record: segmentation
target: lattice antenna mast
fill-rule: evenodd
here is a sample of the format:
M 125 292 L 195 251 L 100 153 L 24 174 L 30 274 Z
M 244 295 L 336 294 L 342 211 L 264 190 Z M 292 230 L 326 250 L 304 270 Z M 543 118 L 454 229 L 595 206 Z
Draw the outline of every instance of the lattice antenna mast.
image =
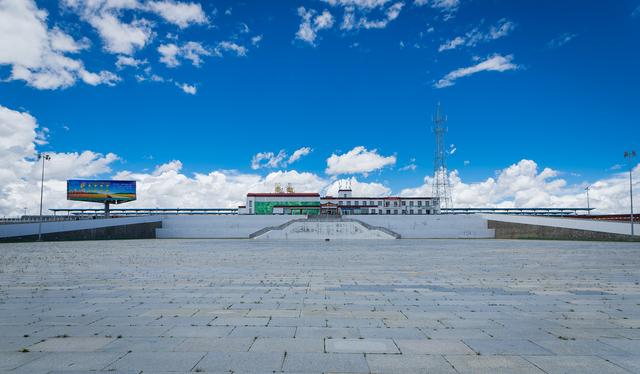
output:
M 439 198 L 441 208 L 452 208 L 451 188 L 448 176 L 448 172 L 446 164 L 446 157 L 447 153 L 444 136 L 448 129 L 443 124 L 448 120 L 444 115 L 443 117 L 440 103 L 438 103 L 435 116 L 433 119 L 434 124 L 433 131 L 435 135 L 436 145 L 434 163 L 434 179 L 432 189 L 433 196 Z

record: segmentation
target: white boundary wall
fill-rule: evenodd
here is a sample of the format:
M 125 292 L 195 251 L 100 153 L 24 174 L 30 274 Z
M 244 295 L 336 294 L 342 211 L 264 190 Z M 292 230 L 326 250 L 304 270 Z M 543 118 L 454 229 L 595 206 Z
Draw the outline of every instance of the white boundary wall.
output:
M 361 239 L 396 240 L 394 236 L 381 230 L 367 228 L 361 223 L 353 221 L 301 221 L 299 222 L 294 222 L 282 229 L 271 230 L 254 238 L 257 239 L 273 239 L 296 240 L 321 240 L 329 238 L 332 239 Z
M 253 215 L 203 216 L 197 216 L 181 215 L 179 216 L 166 216 L 163 220 L 163 225 L 161 229 L 156 229 L 157 238 L 248 238 L 250 234 L 267 227 L 278 226 L 294 219 L 304 218 L 304 216 Z
M 163 218 L 159 216 L 138 216 L 140 217 L 86 219 L 67 221 L 42 222 L 42 234 L 92 229 L 116 226 L 156 222 L 160 221 Z M 0 225 L 0 238 L 4 238 L 34 235 L 38 235 L 38 223 L 20 223 L 16 224 L 4 224 Z
M 495 233 L 493 229 L 488 229 L 487 222 L 484 218 L 478 215 L 351 215 L 347 217 L 362 221 L 373 226 L 383 227 L 399 234 L 403 239 L 426 238 L 495 238 Z
M 494 221 L 534 225 L 555 227 L 590 231 L 629 235 L 631 228 L 630 223 L 601 221 L 596 220 L 563 218 L 552 217 L 534 216 L 505 215 L 499 214 L 481 214 L 485 219 Z M 640 235 L 640 224 L 634 224 L 634 230 L 636 235 Z

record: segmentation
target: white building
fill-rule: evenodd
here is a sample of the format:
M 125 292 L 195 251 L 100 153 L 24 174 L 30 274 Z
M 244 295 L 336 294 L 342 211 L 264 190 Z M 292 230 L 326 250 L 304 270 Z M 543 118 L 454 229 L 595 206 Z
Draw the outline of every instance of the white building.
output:
M 330 214 L 353 215 L 426 215 L 439 214 L 440 210 L 439 206 L 438 199 L 433 197 L 353 197 L 351 189 L 340 189 L 338 193 L 338 197 L 326 196 L 321 198 L 321 206 L 326 213 Z M 332 213 L 335 209 L 336 213 Z

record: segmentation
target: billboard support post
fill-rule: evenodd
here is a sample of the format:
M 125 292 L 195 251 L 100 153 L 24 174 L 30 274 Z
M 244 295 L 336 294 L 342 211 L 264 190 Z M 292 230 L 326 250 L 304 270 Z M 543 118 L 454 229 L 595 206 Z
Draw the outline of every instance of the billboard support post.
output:
M 104 206 L 105 218 L 109 218 L 110 216 L 110 203 L 107 201 L 105 201 Z

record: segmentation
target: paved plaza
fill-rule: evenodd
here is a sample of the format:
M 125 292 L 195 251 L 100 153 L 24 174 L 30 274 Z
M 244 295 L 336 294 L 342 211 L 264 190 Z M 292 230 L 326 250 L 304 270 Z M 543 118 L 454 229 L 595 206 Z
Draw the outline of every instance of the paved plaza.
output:
M 77 373 L 95 371 L 131 373 L 186 372 L 285 373 L 619 373 L 640 372 L 640 244 L 627 243 L 475 240 L 316 241 L 312 242 L 229 240 L 141 240 L 123 241 L 0 244 L 0 371 L 23 373 Z

